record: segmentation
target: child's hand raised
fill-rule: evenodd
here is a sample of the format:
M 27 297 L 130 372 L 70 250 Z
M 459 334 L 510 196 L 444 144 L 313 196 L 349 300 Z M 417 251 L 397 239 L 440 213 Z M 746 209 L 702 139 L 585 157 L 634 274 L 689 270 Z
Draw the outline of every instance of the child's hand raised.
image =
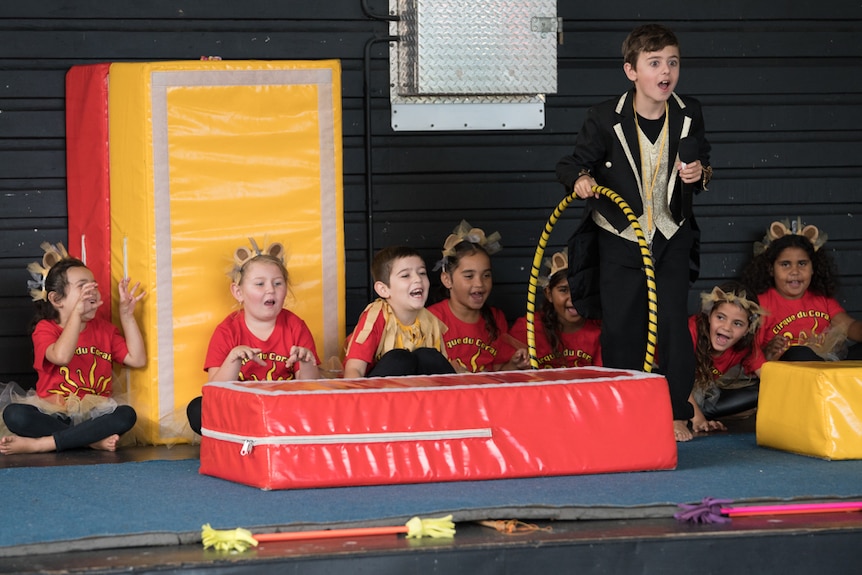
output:
M 676 166 L 679 172 L 680 177 L 684 183 L 695 183 L 701 181 L 703 174 L 703 168 L 700 160 L 695 160 L 697 161 L 686 164 L 687 163 L 678 162 Z
M 136 282 L 129 290 L 129 285 L 131 282 L 130 278 L 123 278 L 118 285 L 119 299 L 118 306 L 120 317 L 129 317 L 133 316 L 136 305 L 147 293 L 140 287 L 140 282 Z
M 75 312 L 81 317 L 88 315 L 95 309 L 102 305 L 103 301 L 99 292 L 97 283 L 95 281 L 82 284 L 77 301 L 75 303 Z

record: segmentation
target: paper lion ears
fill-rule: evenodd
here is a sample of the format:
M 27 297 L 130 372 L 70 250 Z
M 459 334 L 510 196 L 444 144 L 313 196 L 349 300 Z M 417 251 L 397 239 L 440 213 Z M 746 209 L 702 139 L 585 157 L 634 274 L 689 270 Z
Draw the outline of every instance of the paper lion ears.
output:
M 539 286 L 544 288 L 548 286 L 552 277 L 559 272 L 568 269 L 568 249 L 564 248 L 562 251 L 556 252 L 550 257 L 543 260 L 543 265 L 549 269 L 549 272 L 547 276 L 540 276 L 538 279 Z
M 42 260 L 42 266 L 48 270 L 61 260 L 66 259 L 70 257 L 65 247 L 60 243 L 53 245 L 47 242 L 43 242 L 40 247 L 45 251 Z
M 827 235 L 819 230 L 816 226 L 810 224 L 803 226 L 800 217 L 793 221 L 775 221 L 770 224 L 764 237 L 762 242 L 755 242 L 754 251 L 755 255 L 762 254 L 772 242 L 780 238 L 790 235 L 799 235 L 808 239 L 813 246 L 815 251 L 819 250 L 825 243 L 827 239 Z
M 550 275 L 553 276 L 558 272 L 564 269 L 568 269 L 568 257 L 566 251 L 561 252 L 557 252 L 552 255 L 550 262 Z
M 267 246 L 265 250 L 260 249 L 254 239 L 249 238 L 252 248 L 241 246 L 237 248 L 234 254 L 234 261 L 239 269 L 250 260 L 259 255 L 269 255 L 283 262 L 284 260 L 285 250 L 283 244 L 279 243 L 273 243 Z
M 30 263 L 27 268 L 33 279 L 28 280 L 28 287 L 33 301 L 47 300 L 47 294 L 45 290 L 45 280 L 50 269 L 59 262 L 70 257 L 65 247 L 59 242 L 55 245 L 48 242 L 43 242 L 40 246 L 45 252 L 42 258 L 41 263 L 35 262 Z
M 264 250 L 260 249 L 257 243 L 253 238 L 248 238 L 252 247 L 242 246 L 238 247 L 233 254 L 234 262 L 233 267 L 228 275 L 235 281 L 239 281 L 241 271 L 244 265 L 257 256 L 266 255 L 276 259 L 283 264 L 285 260 L 285 249 L 282 243 L 278 242 L 269 244 Z
M 471 226 L 466 220 L 462 220 L 460 223 L 446 239 L 443 248 L 442 253 L 444 257 L 454 256 L 456 246 L 465 241 L 481 246 L 490 255 L 499 252 L 502 247 L 500 244 L 501 235 L 496 232 L 486 236 L 484 230 Z
M 819 229 L 815 226 L 810 224 L 803 227 L 798 231 L 793 231 L 783 222 L 776 221 L 771 223 L 767 232 L 767 236 L 771 242 L 786 235 L 794 234 L 801 235 L 807 238 L 811 243 L 816 245 L 820 234 Z M 798 228 L 795 224 L 793 227 Z

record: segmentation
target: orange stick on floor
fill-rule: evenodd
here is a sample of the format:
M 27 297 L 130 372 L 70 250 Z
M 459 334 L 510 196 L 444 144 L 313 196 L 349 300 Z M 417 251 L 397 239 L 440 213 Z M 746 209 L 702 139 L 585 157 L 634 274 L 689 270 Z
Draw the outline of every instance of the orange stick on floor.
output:
M 205 549 L 212 547 L 217 551 L 232 552 L 241 552 L 262 542 L 291 541 L 330 538 L 357 537 L 380 535 L 406 534 L 407 538 L 431 537 L 436 538 L 452 538 L 455 533 L 455 525 L 450 514 L 444 517 L 425 519 L 414 517 L 405 524 L 398 526 L 390 526 L 304 531 L 271 533 L 254 535 L 250 531 L 240 528 L 229 530 L 215 530 L 208 524 L 202 526 L 202 542 Z
M 406 525 L 400 526 L 373 527 L 361 528 L 349 528 L 325 530 L 321 530 L 254 534 L 253 537 L 259 542 L 289 541 L 315 539 L 359 537 L 379 535 L 389 535 L 407 533 L 408 529 Z

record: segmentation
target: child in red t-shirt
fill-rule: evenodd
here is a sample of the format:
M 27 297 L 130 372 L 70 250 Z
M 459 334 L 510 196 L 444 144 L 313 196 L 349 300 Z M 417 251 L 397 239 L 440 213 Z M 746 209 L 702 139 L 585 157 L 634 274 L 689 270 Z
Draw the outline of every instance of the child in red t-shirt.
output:
M 235 267 L 232 271 L 231 293 L 241 306 L 240 310 L 232 313 L 217 326 L 210 340 L 204 365 L 209 381 L 248 381 L 314 379 L 319 378 L 318 359 L 312 334 L 302 318 L 283 307 L 288 292 L 289 278 L 284 262 L 284 249 L 281 243 L 273 243 L 262 251 L 252 239 L 252 250 L 242 246 L 234 253 Z M 197 397 L 187 406 L 187 414 L 191 428 L 197 433 L 201 433 L 202 397 Z
M 551 269 L 543 291 L 544 299 L 540 311 L 536 314 L 534 330 L 536 355 L 539 367 L 544 368 L 601 366 L 601 347 L 600 342 L 601 324 L 599 320 L 584 318 L 572 304 L 567 276 L 568 270 L 568 260 L 567 249 L 554 254 L 545 264 Z M 510 332 L 513 338 L 524 346 L 528 345 L 526 316 L 517 319 Z
M 30 292 L 37 308 L 33 333 L 34 363 L 38 376 L 35 392 L 7 406 L 3 412 L 3 421 L 13 434 L 0 439 L 0 454 L 8 454 L 60 451 L 88 446 L 96 450 L 115 451 L 120 437 L 134 426 L 137 415 L 131 406 L 117 404 L 112 395 L 113 361 L 129 367 L 143 367 L 147 360 L 142 334 L 134 316 L 134 309 L 145 294 L 137 283 L 131 287 L 128 277 L 119 282 L 119 317 L 125 338 L 113 324 L 96 316 L 96 309 L 104 303 L 92 273 L 81 260 L 69 256 L 62 244 L 55 246 L 46 243 L 42 245 L 46 252 L 41 265 L 35 263 L 27 267 L 36 280 L 30 282 Z
M 743 281 L 752 287 L 758 295 L 761 306 L 769 312 L 757 337 L 757 343 L 768 360 L 799 361 L 849 359 L 862 359 L 862 323 L 849 315 L 835 298 L 838 274 L 832 258 L 821 249 L 826 237 L 813 225 L 803 226 L 798 219 L 790 226 L 783 222 L 772 222 L 763 243 L 756 244 L 757 254 L 744 271 Z M 856 343 L 848 350 L 844 350 L 848 339 Z
M 446 327 L 425 308 L 430 285 L 424 260 L 412 247 L 394 246 L 379 250 L 372 259 L 371 269 L 375 292 L 380 297 L 367 306 L 360 316 L 354 331 L 348 339 L 344 368 L 344 378 L 423 375 L 455 372 L 448 361 L 442 337 Z
M 493 285 L 490 255 L 497 252 L 500 248 L 498 232 L 487 237 L 482 229 L 471 227 L 465 220 L 444 241 L 443 258 L 435 269 L 441 269 L 441 283 L 448 293 L 447 298 L 430 306 L 429 311 L 439 318 L 447 327 L 444 339 L 449 360 L 458 372 L 477 372 L 522 369 L 529 367 L 529 359 L 526 352 L 513 346 L 508 335 L 508 323 L 504 314 L 500 309 L 490 306 L 487 301 Z
M 694 409 L 694 416 L 691 421 L 693 431 L 703 431 L 726 430 L 725 426 L 717 418 L 740 413 L 756 407 L 758 394 L 758 384 L 749 380 L 749 385 L 738 385 L 743 382 L 738 373 L 740 369 L 748 376 L 759 377 L 761 367 L 765 360 L 760 350 L 755 344 L 755 334 L 763 316 L 763 310 L 758 303 L 757 297 L 738 282 L 730 281 L 717 286 L 710 292 L 701 294 L 702 312 L 689 318 L 689 327 L 693 342 L 696 362 L 695 381 L 689 401 Z M 735 379 L 729 382 L 722 378 L 733 372 L 737 373 Z

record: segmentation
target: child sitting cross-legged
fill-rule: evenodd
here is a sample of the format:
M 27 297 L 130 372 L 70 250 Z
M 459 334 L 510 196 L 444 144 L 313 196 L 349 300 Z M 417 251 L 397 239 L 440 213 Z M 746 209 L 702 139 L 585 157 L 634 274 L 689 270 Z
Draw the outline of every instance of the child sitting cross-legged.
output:
M 36 262 L 27 268 L 37 280 L 30 283 L 30 292 L 37 309 L 32 337 L 34 349 L 34 366 L 38 375 L 35 392 L 17 397 L 3 411 L 3 419 L 11 434 L 0 438 L 0 453 L 6 455 L 67 450 L 86 447 L 104 451 L 115 451 L 121 435 L 132 429 L 137 419 L 135 410 L 129 405 L 121 405 L 112 397 L 113 362 L 134 368 L 143 367 L 147 361 L 143 338 L 134 315 L 135 306 L 145 295 L 138 283 L 132 285 L 128 277 L 120 280 L 118 287 L 118 315 L 124 334 L 112 323 L 97 317 L 97 310 L 104 302 L 92 272 L 82 260 L 70 257 L 63 246 L 44 243 L 42 247 L 45 251 L 41 266 Z

